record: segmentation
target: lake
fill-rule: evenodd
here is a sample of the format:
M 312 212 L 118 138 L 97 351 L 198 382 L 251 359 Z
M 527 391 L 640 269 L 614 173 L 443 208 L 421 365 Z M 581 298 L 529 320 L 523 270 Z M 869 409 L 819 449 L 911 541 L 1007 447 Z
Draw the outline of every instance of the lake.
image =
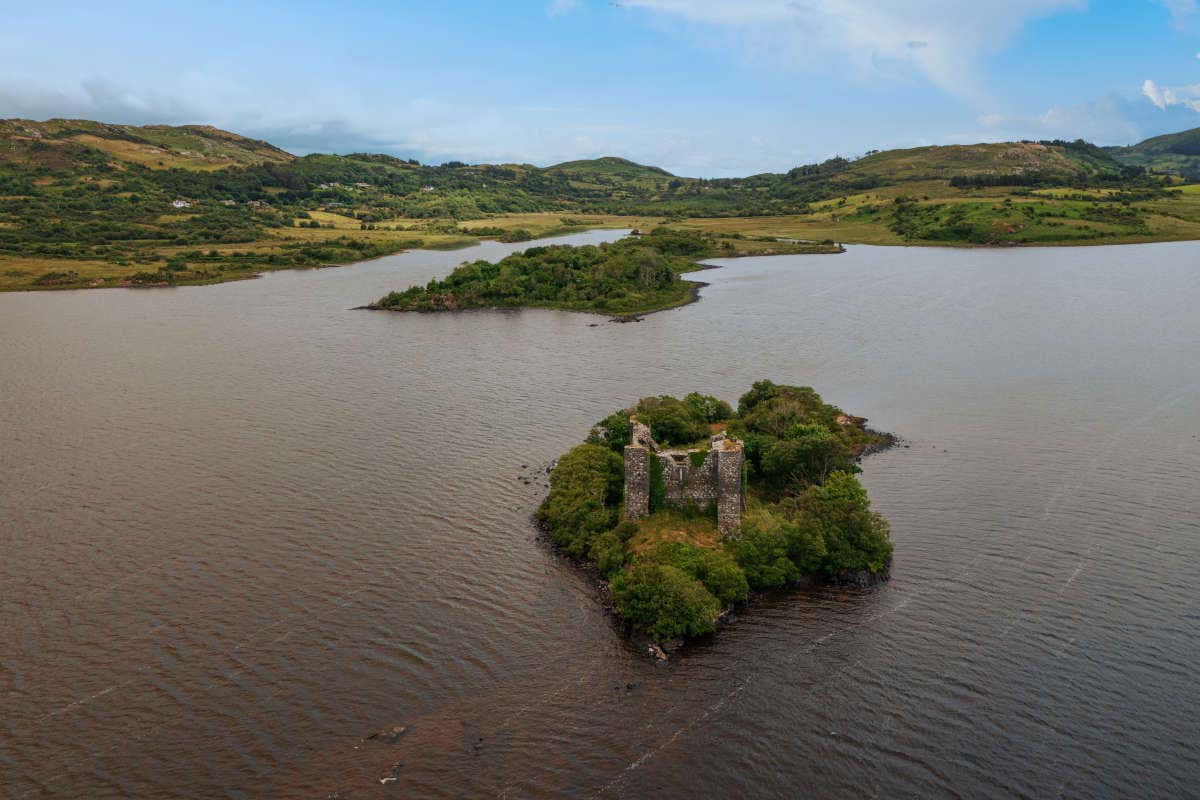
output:
M 699 303 L 623 325 L 590 315 L 538 310 L 416 315 L 349 310 L 389 291 L 445 274 L 463 259 L 492 258 L 529 246 L 486 243 L 458 252 L 414 251 L 346 268 L 270 273 L 256 280 L 205 287 L 0 294 L 0 797 L 178 798 L 409 797 L 1005 797 L 1190 796 L 1199 781 L 1200 638 L 1200 244 L 989 250 L 852 247 L 845 254 L 716 260 Z M 903 438 L 903 445 L 865 460 L 863 481 L 893 529 L 893 580 L 871 591 L 832 589 L 786 594 L 749 607 L 728 627 L 659 668 L 620 635 L 587 579 L 542 542 L 530 518 L 545 493 L 545 467 L 605 415 L 645 395 L 699 390 L 733 401 L 758 378 L 813 386 L 828 400 Z M 574 244 L 616 238 L 611 230 L 560 238 Z

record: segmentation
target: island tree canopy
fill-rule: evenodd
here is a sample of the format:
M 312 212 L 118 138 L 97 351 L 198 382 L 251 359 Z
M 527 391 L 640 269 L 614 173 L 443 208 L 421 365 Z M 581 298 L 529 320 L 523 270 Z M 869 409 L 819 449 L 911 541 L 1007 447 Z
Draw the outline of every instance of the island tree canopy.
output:
M 751 591 L 788 587 L 804 576 L 836 581 L 886 574 L 892 550 L 887 522 L 872 510 L 865 490 L 856 478 L 856 459 L 869 448 L 887 444 L 889 437 L 867 430 L 863 421 L 825 403 L 813 389 L 760 381 L 741 397 L 736 411 L 715 397 L 692 393 L 681 399 L 669 396 L 649 397 L 596 423 L 587 440 L 562 458 L 551 474 L 551 489 L 538 514 L 556 543 L 573 557 L 593 563 L 610 584 L 615 612 L 633 627 L 659 640 L 690 637 L 713 631 L 722 610 L 746 601 Z M 623 484 L 623 448 L 629 443 L 632 416 L 649 425 L 656 440 L 665 445 L 699 444 L 714 430 L 723 428 L 745 442 L 747 506 L 739 537 L 726 541 L 717 536 L 712 508 L 665 508 L 656 496 L 651 474 L 651 516 L 636 522 L 620 522 Z M 661 469 L 652 457 L 651 470 Z

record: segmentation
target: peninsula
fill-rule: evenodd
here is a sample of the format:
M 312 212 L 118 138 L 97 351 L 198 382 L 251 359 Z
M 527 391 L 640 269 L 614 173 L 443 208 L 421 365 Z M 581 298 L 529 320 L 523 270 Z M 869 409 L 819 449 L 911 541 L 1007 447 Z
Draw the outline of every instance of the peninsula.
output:
M 579 563 L 594 569 L 611 601 L 611 609 L 631 632 L 650 638 L 650 651 L 661 658 L 663 645 L 711 633 L 731 610 L 748 602 L 753 593 L 792 587 L 803 581 L 866 585 L 887 578 L 892 552 L 888 523 L 871 509 L 867 493 L 856 478 L 858 458 L 892 443 L 892 437 L 867 429 L 865 421 L 828 404 L 811 388 L 776 384 L 763 379 L 741 397 L 736 410 L 715 397 L 692 393 L 681 399 L 669 396 L 649 397 L 598 422 L 584 442 L 561 457 L 550 474 L 550 490 L 537 515 L 556 546 Z
M 552 308 L 628 316 L 656 312 L 694 301 L 701 283 L 682 279 L 682 275 L 705 268 L 697 259 L 719 256 L 728 257 L 755 254 L 807 253 L 837 253 L 843 249 L 832 242 L 807 243 L 714 236 L 659 227 L 644 235 L 636 233 L 621 241 L 595 246 L 555 246 L 533 247 L 493 263 L 481 260 L 459 266 L 447 278 L 386 295 L 367 309 L 401 311 L 453 311 L 483 308 Z

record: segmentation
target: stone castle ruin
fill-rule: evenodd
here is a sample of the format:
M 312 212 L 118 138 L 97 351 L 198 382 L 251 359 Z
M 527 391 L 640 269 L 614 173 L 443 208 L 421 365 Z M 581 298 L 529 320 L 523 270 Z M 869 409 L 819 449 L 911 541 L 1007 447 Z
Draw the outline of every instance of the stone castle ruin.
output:
M 735 538 L 739 535 L 743 502 L 742 479 L 744 456 L 742 443 L 722 432 L 712 436 L 708 449 L 672 450 L 662 448 L 653 440 L 648 426 L 633 420 L 631 443 L 624 448 L 625 482 L 625 519 L 636 520 L 649 515 L 651 470 L 650 458 L 659 458 L 665 490 L 663 500 L 665 505 L 678 506 L 693 504 L 702 508 L 714 501 L 717 506 L 717 528 L 724 538 Z

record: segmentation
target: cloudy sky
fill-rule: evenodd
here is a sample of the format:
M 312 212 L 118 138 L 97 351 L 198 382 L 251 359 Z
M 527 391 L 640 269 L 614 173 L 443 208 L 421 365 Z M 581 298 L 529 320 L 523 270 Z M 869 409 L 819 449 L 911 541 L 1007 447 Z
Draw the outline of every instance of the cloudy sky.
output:
M 698 177 L 742 175 L 881 148 L 1022 138 L 1086 138 L 1102 144 L 1129 143 L 1155 134 L 1200 126 L 1200 8 L 1195 0 L 971 0 L 441 0 L 432 3 L 380 0 L 325 2 L 90 3 L 44 1 L 10 4 L 0 31 L 0 117 L 79 117 L 126 123 L 207 123 L 271 141 L 295 153 L 375 151 L 423 160 L 514 161 L 542 164 L 612 153 Z

